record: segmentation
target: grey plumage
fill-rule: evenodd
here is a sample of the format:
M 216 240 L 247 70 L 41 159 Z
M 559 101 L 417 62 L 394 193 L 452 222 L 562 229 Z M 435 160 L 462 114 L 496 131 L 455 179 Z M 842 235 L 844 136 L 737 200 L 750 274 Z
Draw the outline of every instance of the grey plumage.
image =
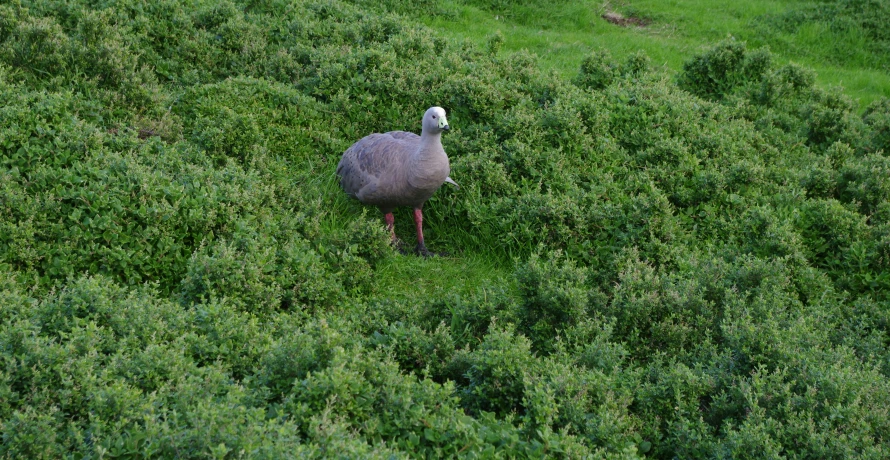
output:
M 439 107 L 432 107 L 424 113 L 421 135 L 402 131 L 371 134 L 361 139 L 344 152 L 336 171 L 345 192 L 365 204 L 377 206 L 386 215 L 388 225 L 392 226 L 390 213 L 398 206 L 410 206 L 414 208 L 418 234 L 418 252 L 425 253 L 421 227 L 422 217 L 421 210 L 424 204 L 445 181 L 457 185 L 449 176 L 450 167 L 448 158 L 441 143 L 441 133 L 449 129 L 444 110 Z

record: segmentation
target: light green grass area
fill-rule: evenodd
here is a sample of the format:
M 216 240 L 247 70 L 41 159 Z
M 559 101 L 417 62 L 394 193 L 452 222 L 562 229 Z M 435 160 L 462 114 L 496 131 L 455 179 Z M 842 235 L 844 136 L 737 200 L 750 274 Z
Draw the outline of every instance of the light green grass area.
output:
M 411 302 L 419 302 L 440 300 L 456 294 L 464 296 L 471 295 L 490 284 L 503 286 L 513 284 L 513 264 L 502 262 L 476 254 L 453 255 L 426 259 L 410 255 L 398 255 L 386 259 L 379 264 L 375 271 L 377 287 L 370 298 L 384 300 L 403 300 Z
M 680 71 L 687 60 L 729 36 L 747 42 L 750 48 L 767 46 L 778 63 L 794 62 L 816 70 L 819 86 L 839 86 L 863 108 L 880 97 L 890 97 L 890 73 L 874 66 L 873 57 L 865 45 L 867 38 L 857 29 L 835 31 L 825 22 L 807 23 L 792 33 L 772 32 L 765 37 L 758 21 L 814 5 L 806 1 L 755 1 L 732 3 L 696 0 L 603 2 L 597 1 L 563 2 L 551 1 L 536 2 L 532 6 L 497 2 L 467 1 L 448 1 L 441 7 L 445 14 L 424 18 L 423 22 L 452 39 L 483 43 L 499 30 L 504 35 L 504 51 L 528 50 L 539 56 L 541 63 L 568 79 L 576 75 L 583 57 L 593 49 L 608 49 L 618 60 L 641 49 L 652 59 L 652 63 L 674 73 Z M 623 27 L 606 21 L 602 15 L 616 12 L 624 17 L 644 20 L 648 25 Z

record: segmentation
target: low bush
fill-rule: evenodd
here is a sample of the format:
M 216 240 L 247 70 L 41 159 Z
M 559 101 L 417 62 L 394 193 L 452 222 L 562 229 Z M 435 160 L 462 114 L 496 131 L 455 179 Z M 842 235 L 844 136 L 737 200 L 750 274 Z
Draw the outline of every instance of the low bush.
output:
M 560 252 L 542 256 L 536 253 L 532 255 L 526 263 L 518 268 L 516 275 L 521 298 L 518 317 L 522 332 L 533 341 L 534 348 L 539 352 L 548 352 L 555 342 L 556 337 L 562 332 L 574 326 L 584 318 L 589 317 L 592 303 L 587 285 L 587 275 L 584 269 L 578 267 L 570 260 L 565 259 Z
M 565 457 L 886 457 L 890 400 L 888 306 L 890 239 L 886 101 L 875 102 L 862 115 L 840 90 L 819 88 L 811 70 L 775 62 L 768 51 L 728 40 L 690 60 L 675 81 L 639 52 L 622 58 L 592 50 L 571 82 L 541 68 L 533 54 L 503 52 L 497 33 L 486 44 L 452 43 L 413 22 L 402 5 L 361 1 L 67 2 L 32 0 L 0 6 L 0 249 L 0 456 L 13 458 L 100 457 Z M 428 238 L 451 255 L 425 260 L 395 252 L 379 216 L 338 191 L 334 168 L 342 151 L 367 133 L 399 129 L 417 131 L 417 116 L 431 105 L 445 106 L 454 129 L 442 138 L 460 189 L 442 188 L 424 210 Z M 832 6 L 875 36 L 872 13 L 850 13 L 854 1 Z M 440 5 L 424 6 L 428 15 L 451 15 Z M 399 236 L 411 235 L 410 226 L 398 224 Z

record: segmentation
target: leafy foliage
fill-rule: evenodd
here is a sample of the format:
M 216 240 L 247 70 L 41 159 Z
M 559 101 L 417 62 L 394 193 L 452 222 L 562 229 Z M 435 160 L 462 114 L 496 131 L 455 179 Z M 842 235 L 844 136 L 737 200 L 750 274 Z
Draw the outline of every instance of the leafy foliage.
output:
M 7 457 L 373 457 L 740 457 L 748 455 L 831 458 L 886 457 L 890 435 L 890 296 L 890 164 L 887 159 L 889 104 L 879 100 L 860 115 L 841 90 L 817 88 L 813 73 L 799 65 L 775 65 L 768 51 L 729 40 L 690 60 L 676 82 L 660 73 L 641 52 L 616 62 L 606 51 L 591 52 L 571 82 L 540 69 L 533 54 L 500 52 L 497 34 L 484 47 L 450 42 L 404 18 L 401 4 L 333 1 L 67 2 L 37 0 L 0 5 L 0 272 L 0 455 Z M 445 106 L 455 128 L 444 139 L 460 189 L 441 189 L 426 208 L 429 241 L 457 255 L 425 262 L 424 271 L 481 257 L 500 265 L 515 260 L 512 279 L 483 282 L 434 298 L 422 275 L 400 281 L 395 290 L 383 281 L 386 267 L 415 261 L 392 250 L 381 221 L 339 192 L 332 170 L 342 150 L 367 132 L 416 128 L 418 114 L 433 104 Z

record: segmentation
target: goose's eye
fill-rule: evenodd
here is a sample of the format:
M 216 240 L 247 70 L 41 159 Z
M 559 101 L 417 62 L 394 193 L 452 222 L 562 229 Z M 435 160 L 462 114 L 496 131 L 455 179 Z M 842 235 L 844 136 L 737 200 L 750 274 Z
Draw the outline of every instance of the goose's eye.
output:
M 433 114 L 432 118 L 435 119 L 438 117 L 434 115 Z

